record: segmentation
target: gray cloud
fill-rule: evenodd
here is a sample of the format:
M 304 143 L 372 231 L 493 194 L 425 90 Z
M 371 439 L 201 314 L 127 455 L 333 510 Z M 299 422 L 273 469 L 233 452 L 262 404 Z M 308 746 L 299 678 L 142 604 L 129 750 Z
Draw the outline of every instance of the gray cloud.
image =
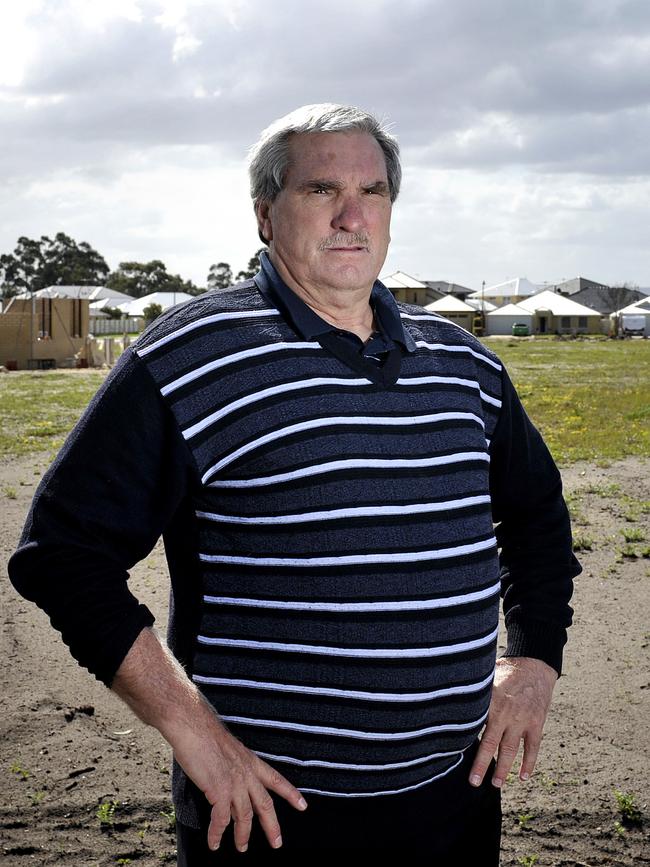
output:
M 512 0 L 361 0 L 353 4 L 339 0 L 314 0 L 307 5 L 287 0 L 268 5 L 254 0 L 232 4 L 232 16 L 225 3 L 191 4 L 176 29 L 159 21 L 160 4 L 152 0 L 141 3 L 142 20 L 110 19 L 101 27 L 90 28 L 61 2 L 46 2 L 30 23 L 38 45 L 20 86 L 0 89 L 0 160 L 4 168 L 0 188 L 12 207 L 30 213 L 37 193 L 21 203 L 21 192 L 51 177 L 66 177 L 109 189 L 135 165 L 204 170 L 211 166 L 239 164 L 262 127 L 299 104 L 321 101 L 354 102 L 389 118 L 403 147 L 405 164 L 413 169 L 408 182 L 418 185 L 418 170 L 438 169 L 471 173 L 480 184 L 488 176 L 515 171 L 529 173 L 529 190 L 539 177 L 582 176 L 597 183 L 633 183 L 650 175 L 650 8 L 645 0 L 542 0 L 535 4 Z M 0 249 L 14 244 L 2 231 Z M 11 233 L 20 220 L 20 214 L 6 223 Z M 409 206 L 418 207 L 417 185 Z

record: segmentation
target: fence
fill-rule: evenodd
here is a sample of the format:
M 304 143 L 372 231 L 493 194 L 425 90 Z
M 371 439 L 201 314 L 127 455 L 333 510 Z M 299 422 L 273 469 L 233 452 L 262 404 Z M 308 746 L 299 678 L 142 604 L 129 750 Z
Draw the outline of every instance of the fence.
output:
M 141 317 L 133 317 L 120 319 L 100 318 L 91 317 L 89 325 L 89 330 L 92 335 L 121 335 L 125 333 L 131 333 L 143 331 L 144 326 L 144 319 Z

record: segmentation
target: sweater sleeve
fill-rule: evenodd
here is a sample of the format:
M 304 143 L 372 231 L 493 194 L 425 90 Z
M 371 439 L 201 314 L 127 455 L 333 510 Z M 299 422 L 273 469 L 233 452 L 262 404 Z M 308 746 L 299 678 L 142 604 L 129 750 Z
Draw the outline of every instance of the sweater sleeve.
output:
M 132 595 L 127 584 L 129 568 L 148 554 L 182 502 L 188 490 L 191 458 L 177 427 L 143 365 L 132 351 L 127 350 L 102 385 L 39 485 L 17 549 L 9 563 L 9 576 L 17 591 L 44 610 L 78 662 L 109 686 L 115 673 L 141 630 L 154 622 L 153 614 Z
M 562 654 L 573 612 L 569 604 L 573 589 L 573 579 L 582 570 L 573 553 L 569 514 L 563 497 L 560 474 L 541 436 L 528 417 L 504 367 L 501 412 L 490 446 L 490 478 L 493 514 L 500 553 L 502 595 L 507 637 L 505 656 L 528 656 L 542 659 L 561 674 Z

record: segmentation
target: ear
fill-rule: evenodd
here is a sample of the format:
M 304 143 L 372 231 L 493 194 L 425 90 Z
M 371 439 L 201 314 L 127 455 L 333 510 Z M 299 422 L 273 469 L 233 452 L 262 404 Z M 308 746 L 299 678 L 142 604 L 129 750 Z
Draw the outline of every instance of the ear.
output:
M 273 239 L 272 222 L 272 202 L 266 200 L 262 200 L 256 204 L 255 209 L 260 237 L 264 239 L 268 245 Z

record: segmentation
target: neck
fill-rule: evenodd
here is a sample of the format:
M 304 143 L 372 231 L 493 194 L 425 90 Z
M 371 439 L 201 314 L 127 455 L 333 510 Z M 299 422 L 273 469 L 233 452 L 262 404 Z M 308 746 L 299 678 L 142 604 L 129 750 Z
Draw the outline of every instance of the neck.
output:
M 334 287 L 319 287 L 302 284 L 295 280 L 288 268 L 270 252 L 269 258 L 284 282 L 297 295 L 316 313 L 323 319 L 339 329 L 355 333 L 364 343 L 374 331 L 374 313 L 370 303 L 370 296 L 372 287 L 355 290 L 341 290 Z

